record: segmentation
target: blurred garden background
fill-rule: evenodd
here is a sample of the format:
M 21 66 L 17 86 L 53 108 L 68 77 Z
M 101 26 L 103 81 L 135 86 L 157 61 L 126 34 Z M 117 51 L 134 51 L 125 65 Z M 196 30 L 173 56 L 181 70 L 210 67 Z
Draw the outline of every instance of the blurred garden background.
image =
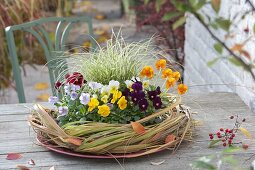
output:
M 168 64 L 182 73 L 182 79 L 189 87 L 189 93 L 228 92 L 232 92 L 236 93 L 241 97 L 243 101 L 253 109 L 255 108 L 254 57 L 255 52 L 253 47 L 254 45 L 254 13 L 255 9 L 252 1 L 238 0 L 234 2 L 230 0 L 182 0 L 178 1 L 174 0 L 1 0 L 0 7 L 0 103 L 18 103 L 18 98 L 15 89 L 15 83 L 13 79 L 11 64 L 8 55 L 8 50 L 5 35 L 4 28 L 8 26 L 20 24 L 42 18 L 55 16 L 60 17 L 91 16 L 95 38 L 101 46 L 111 37 L 112 31 L 117 32 L 121 29 L 122 35 L 128 42 L 139 41 L 145 40 L 154 37 L 153 42 L 155 45 L 156 50 L 163 51 L 160 57 L 168 59 Z M 44 52 L 36 40 L 32 35 L 19 31 L 14 34 L 18 56 L 26 97 L 26 102 L 47 101 L 51 93 L 50 81 Z M 69 36 L 67 46 L 69 53 L 75 53 L 90 50 L 91 44 L 88 33 L 87 27 L 82 24 L 77 24 L 71 32 L 71 36 Z M 52 24 L 46 26 L 50 36 L 54 36 L 56 25 Z

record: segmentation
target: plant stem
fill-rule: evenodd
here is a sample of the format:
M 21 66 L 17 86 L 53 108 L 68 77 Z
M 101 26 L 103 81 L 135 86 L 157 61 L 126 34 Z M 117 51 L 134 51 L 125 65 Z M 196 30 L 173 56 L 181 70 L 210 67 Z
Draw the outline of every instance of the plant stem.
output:
M 170 30 L 172 37 L 173 44 L 175 51 L 174 49 L 175 53 L 175 57 L 180 64 L 183 64 L 184 63 L 183 58 L 180 58 L 178 54 L 178 53 L 177 49 L 178 51 L 177 46 L 176 36 L 172 27 L 170 25 Z
M 248 3 L 252 9 L 254 11 L 255 11 L 255 7 L 251 1 L 250 0 L 246 0 L 246 3 Z

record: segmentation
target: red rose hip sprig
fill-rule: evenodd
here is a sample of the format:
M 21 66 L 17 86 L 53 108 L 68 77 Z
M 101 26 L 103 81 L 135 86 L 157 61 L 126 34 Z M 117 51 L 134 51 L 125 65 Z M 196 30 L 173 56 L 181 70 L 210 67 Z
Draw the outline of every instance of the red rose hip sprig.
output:
M 215 133 L 209 133 L 209 136 L 210 140 L 215 141 L 217 141 L 214 143 L 221 141 L 223 146 L 225 147 L 228 146 L 233 146 L 235 144 L 240 144 L 243 142 L 234 143 L 233 141 L 235 138 L 237 134 L 239 128 L 243 122 L 245 122 L 246 119 L 244 117 L 240 122 L 238 115 L 234 116 L 233 115 L 228 118 L 233 119 L 235 119 L 235 123 L 233 128 L 229 128 L 223 129 L 225 128 L 221 128 Z

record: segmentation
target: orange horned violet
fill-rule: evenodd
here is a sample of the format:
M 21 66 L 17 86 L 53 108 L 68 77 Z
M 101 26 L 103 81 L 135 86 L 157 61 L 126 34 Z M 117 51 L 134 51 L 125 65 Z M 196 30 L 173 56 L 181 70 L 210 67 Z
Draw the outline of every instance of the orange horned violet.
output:
M 157 61 L 155 65 L 157 70 L 162 69 L 164 69 L 166 66 L 166 60 L 165 59 L 161 59 Z
M 178 94 L 183 95 L 181 94 L 185 94 L 188 90 L 188 87 L 184 84 L 180 84 L 179 83 L 178 87 L 177 91 L 178 89 Z
M 149 79 L 153 78 L 154 74 L 154 71 L 152 67 L 150 66 L 145 66 L 140 73 L 140 76 L 142 77 L 146 76 L 145 77 L 151 78 Z

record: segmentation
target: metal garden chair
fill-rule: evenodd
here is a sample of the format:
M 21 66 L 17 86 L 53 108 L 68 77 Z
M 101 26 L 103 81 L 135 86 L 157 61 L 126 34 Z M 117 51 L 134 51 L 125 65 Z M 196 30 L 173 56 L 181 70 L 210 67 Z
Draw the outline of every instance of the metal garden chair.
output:
M 36 38 L 43 49 L 48 63 L 47 65 L 49 70 L 49 74 L 51 85 L 52 93 L 56 96 L 56 90 L 54 90 L 54 86 L 59 74 L 61 70 L 56 67 L 56 62 L 53 62 L 54 59 L 66 50 L 65 46 L 66 40 L 72 27 L 74 23 L 81 22 L 86 22 L 88 26 L 88 33 L 89 33 L 92 45 L 92 49 L 95 49 L 95 44 L 91 18 L 85 16 L 81 16 L 83 17 L 63 18 L 56 17 L 44 18 L 19 25 L 9 26 L 5 28 L 6 35 L 8 48 L 13 71 L 13 74 L 16 86 L 16 90 L 18 94 L 19 102 L 22 103 L 26 102 L 23 85 L 21 77 L 21 73 L 17 56 L 15 41 L 13 32 L 19 30 L 27 32 L 32 34 Z M 55 39 L 53 42 L 50 38 L 49 34 L 42 25 L 46 24 L 54 22 L 58 24 L 55 31 Z M 63 63 L 62 70 L 67 69 L 67 65 Z

